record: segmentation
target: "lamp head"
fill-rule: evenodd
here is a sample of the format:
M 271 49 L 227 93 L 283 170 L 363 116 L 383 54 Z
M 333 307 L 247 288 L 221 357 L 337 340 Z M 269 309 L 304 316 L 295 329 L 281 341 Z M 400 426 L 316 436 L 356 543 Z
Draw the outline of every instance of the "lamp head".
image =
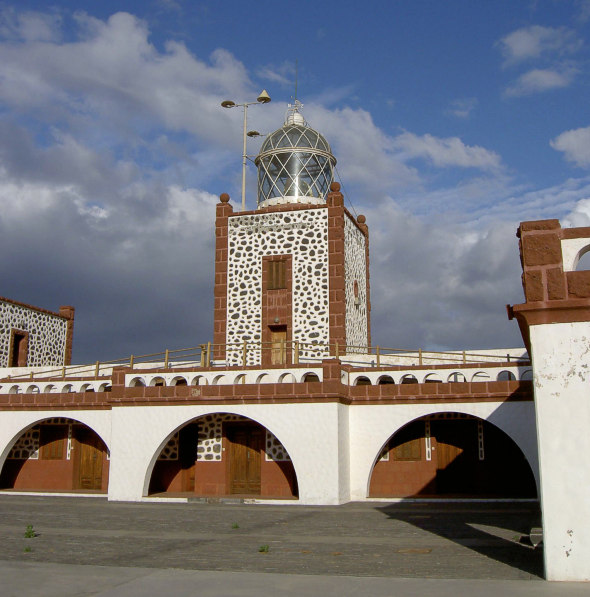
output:
M 257 99 L 257 102 L 265 104 L 266 103 L 270 103 L 271 99 L 266 90 L 263 90 L 260 94 Z
M 223 100 L 225 101 L 221 102 L 221 106 L 225 108 L 231 108 L 235 106 L 236 105 L 235 102 L 234 102 L 230 100 Z

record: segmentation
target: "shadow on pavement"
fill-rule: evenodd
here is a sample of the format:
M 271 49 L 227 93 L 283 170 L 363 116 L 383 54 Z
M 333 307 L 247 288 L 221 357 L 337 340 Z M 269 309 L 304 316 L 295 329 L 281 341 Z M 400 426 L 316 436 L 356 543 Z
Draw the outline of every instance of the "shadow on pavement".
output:
M 401 502 L 376 508 L 391 519 L 401 521 L 459 544 L 485 556 L 540 578 L 544 578 L 543 549 L 542 544 L 534 549 L 528 538 L 531 528 L 541 526 L 541 513 L 538 503 L 439 503 L 431 503 Z

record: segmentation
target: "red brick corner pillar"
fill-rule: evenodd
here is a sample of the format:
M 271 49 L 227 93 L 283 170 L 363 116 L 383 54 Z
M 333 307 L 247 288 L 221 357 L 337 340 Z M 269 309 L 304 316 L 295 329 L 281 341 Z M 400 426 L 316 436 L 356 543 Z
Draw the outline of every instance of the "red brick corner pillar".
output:
M 216 207 L 216 222 L 215 231 L 216 239 L 215 262 L 214 305 L 214 348 L 213 355 L 214 359 L 225 359 L 226 355 L 225 345 L 226 341 L 227 316 L 228 268 L 228 218 L 233 212 L 233 207 L 229 204 L 230 196 L 224 192 L 220 197 L 220 202 Z
M 343 196 L 340 192 L 340 183 L 332 182 L 326 199 L 328 208 L 328 243 L 329 257 L 328 261 L 329 275 L 329 334 L 330 354 L 335 355 L 335 344 L 338 343 L 340 353 L 344 353 L 346 340 L 345 311 L 346 313 L 345 279 L 344 234 L 344 221 L 345 213 Z
M 59 315 L 67 319 L 66 336 L 66 340 L 64 350 L 64 365 L 71 365 L 73 340 L 74 322 L 75 308 L 72 306 L 60 306 L 59 311 Z

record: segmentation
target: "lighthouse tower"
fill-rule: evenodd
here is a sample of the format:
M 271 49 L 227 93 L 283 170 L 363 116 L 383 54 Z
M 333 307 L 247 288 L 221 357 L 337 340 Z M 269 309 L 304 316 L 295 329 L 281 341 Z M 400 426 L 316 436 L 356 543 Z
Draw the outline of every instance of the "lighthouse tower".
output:
M 284 125 L 267 136 L 255 161 L 258 171 L 257 210 L 235 213 L 226 193 L 221 195 L 216 214 L 216 244 L 214 329 L 215 359 L 236 366 L 278 365 L 354 352 L 364 352 L 370 343 L 369 262 L 369 238 L 364 216 L 353 217 L 344 206 L 339 184 L 333 181 L 333 171 L 336 161 L 325 138 L 307 124 L 301 112 L 301 104 L 296 101 L 288 110 Z

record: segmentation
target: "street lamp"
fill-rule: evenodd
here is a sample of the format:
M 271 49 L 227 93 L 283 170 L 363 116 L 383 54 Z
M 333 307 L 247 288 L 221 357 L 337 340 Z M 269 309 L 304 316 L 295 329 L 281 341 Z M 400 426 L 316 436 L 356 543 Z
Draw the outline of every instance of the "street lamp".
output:
M 246 166 L 247 162 L 246 144 L 247 136 L 258 136 L 255 131 L 247 132 L 247 112 L 248 106 L 258 104 L 264 104 L 268 103 L 272 100 L 265 89 L 260 94 L 255 102 L 249 102 L 238 104 L 230 100 L 221 101 L 221 106 L 225 108 L 243 107 L 243 136 L 242 187 L 242 211 L 245 211 Z

